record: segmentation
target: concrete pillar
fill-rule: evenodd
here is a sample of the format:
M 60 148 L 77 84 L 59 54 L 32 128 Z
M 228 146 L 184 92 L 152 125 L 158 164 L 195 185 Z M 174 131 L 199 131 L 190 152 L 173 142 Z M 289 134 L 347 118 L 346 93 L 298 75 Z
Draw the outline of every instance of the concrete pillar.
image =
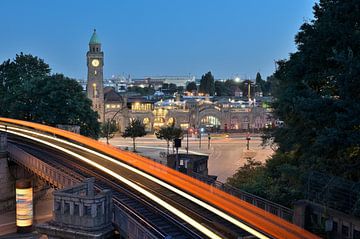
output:
M 295 201 L 294 206 L 293 223 L 298 226 L 302 228 L 306 227 L 305 226 L 306 213 L 306 209 L 308 205 L 308 203 L 304 200 L 300 200 L 296 202 Z
M 8 165 L 7 156 L 7 134 L 5 133 L 0 133 L 0 188 L 0 211 L 4 211 L 14 209 L 15 207 L 15 179 L 11 176 Z
M 7 150 L 7 134 L 5 133 L 0 133 L 0 156 L 1 158 L 2 154 L 6 154 Z

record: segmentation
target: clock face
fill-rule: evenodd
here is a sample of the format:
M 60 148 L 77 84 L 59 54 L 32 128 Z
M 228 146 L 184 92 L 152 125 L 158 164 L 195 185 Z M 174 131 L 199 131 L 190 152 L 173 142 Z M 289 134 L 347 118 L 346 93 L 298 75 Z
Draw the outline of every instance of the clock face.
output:
M 92 62 L 91 62 L 94 67 L 100 66 L 99 65 L 100 63 L 98 59 L 93 59 Z

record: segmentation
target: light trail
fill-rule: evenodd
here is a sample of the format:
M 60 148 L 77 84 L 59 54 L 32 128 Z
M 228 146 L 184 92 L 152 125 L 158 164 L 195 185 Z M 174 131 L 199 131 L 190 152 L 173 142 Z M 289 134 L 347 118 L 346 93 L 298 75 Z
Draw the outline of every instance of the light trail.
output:
M 269 237 L 255 230 L 247 225 L 232 217 L 228 215 L 216 208 L 188 194 L 180 190 L 175 187 L 160 180 L 140 170 L 112 158 L 108 156 L 76 144 L 57 138 L 44 134 L 19 128 L 11 127 L 12 126 L 7 126 L 8 131 L 12 129 L 27 133 L 33 134 L 63 143 L 68 145 L 90 153 L 103 158 L 116 164 L 142 176 L 170 190 L 185 198 L 214 213 L 226 220 L 232 223 L 240 228 L 261 239 L 268 239 Z
M 91 160 L 69 150 L 52 143 L 43 140 L 24 134 L 14 131 L 9 130 L 9 126 L 7 132 L 26 138 L 33 140 L 61 151 L 72 156 L 77 158 L 86 163 L 112 176 L 122 182 L 126 184 L 155 202 L 171 212 L 177 216 L 190 224 L 195 228 L 210 238 L 218 239 L 222 238 L 189 216 L 185 214 L 168 203 L 155 195 L 139 186 L 133 182 L 125 178 L 111 170 Z M 7 130 L 1 129 L 0 131 L 5 131 Z
M 30 122 L 0 117 L 0 121 L 14 125 L 18 125 L 15 127 L 26 127 L 37 131 L 46 132 L 52 135 L 63 137 L 72 141 L 106 154 L 141 170 L 165 182 L 169 183 L 186 192 L 208 203 L 217 207 L 227 213 L 228 215 L 237 217 L 258 230 L 269 235 L 273 238 L 291 239 L 308 238 L 320 238 L 315 235 L 274 215 L 231 195 L 220 190 L 160 164 L 154 162 L 142 156 L 129 152 L 120 150 L 112 146 L 103 144 L 95 140 L 70 132 L 44 125 Z

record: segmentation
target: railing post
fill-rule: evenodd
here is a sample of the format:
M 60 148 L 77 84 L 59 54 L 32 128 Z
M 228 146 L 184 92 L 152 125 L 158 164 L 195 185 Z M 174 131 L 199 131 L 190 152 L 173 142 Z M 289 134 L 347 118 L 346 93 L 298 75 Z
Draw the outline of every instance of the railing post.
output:
M 7 152 L 7 133 L 0 133 L 0 155 L 8 153 Z

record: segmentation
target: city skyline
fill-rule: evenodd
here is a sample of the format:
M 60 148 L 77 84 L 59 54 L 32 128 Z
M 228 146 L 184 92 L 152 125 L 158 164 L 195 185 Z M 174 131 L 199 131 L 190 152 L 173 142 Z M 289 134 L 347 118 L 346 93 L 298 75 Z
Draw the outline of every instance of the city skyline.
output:
M 86 60 L 85 55 L 93 29 L 97 29 L 105 53 L 104 78 L 110 78 L 114 75 L 130 75 L 134 78 L 142 78 L 148 76 L 173 75 L 193 75 L 197 78 L 211 70 L 216 79 L 223 79 L 239 76 L 243 78 L 254 78 L 257 71 L 265 78 L 274 72 L 274 61 L 287 58 L 290 53 L 295 51 L 294 36 L 303 22 L 311 20 L 314 0 L 308 0 L 300 2 L 278 1 L 269 2 L 258 0 L 250 3 L 233 1 L 222 3 L 217 1 L 209 3 L 202 1 L 195 3 L 188 1 L 175 1 L 170 4 L 164 1 L 146 2 L 142 1 L 114 3 L 101 5 L 95 2 L 78 1 L 66 5 L 58 2 L 48 3 L 41 1 L 30 3 L 23 2 L 20 6 L 17 1 L 3 3 L 4 14 L 0 18 L 4 24 L 3 33 L 5 37 L 0 39 L 1 63 L 21 52 L 38 56 L 51 66 L 53 73 L 61 73 L 73 78 L 86 79 Z M 17 18 L 11 17 L 15 10 L 18 14 Z

